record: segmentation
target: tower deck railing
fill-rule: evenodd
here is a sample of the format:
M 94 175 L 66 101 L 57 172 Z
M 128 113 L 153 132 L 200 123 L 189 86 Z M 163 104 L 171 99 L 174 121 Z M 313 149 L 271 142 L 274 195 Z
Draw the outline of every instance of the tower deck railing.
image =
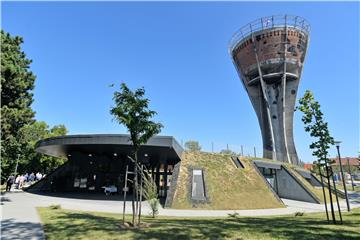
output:
M 309 35 L 310 29 L 310 25 L 307 20 L 302 17 L 298 16 L 288 15 L 272 15 L 274 16 L 264 17 L 260 18 L 249 23 L 242 27 L 237 31 L 235 33 L 232 37 L 229 42 L 229 48 L 230 54 L 234 50 L 240 41 L 248 37 L 252 33 L 276 27 L 282 27 L 286 26 L 298 29 Z

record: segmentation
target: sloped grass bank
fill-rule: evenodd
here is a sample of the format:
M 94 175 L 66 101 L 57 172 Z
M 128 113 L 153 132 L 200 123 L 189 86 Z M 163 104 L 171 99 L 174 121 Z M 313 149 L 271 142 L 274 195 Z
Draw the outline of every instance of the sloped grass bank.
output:
M 306 188 L 318 197 L 321 203 L 324 203 L 324 197 L 323 192 L 321 187 L 315 187 L 310 184 L 307 180 L 298 173 L 295 169 L 301 167 L 291 164 L 287 163 L 283 163 L 275 160 L 262 158 L 253 158 L 250 160 L 257 160 L 273 162 L 278 163 L 282 163 L 284 167 L 292 173 Z M 328 204 L 330 201 L 330 199 L 328 190 L 325 187 L 325 196 Z M 333 203 L 334 202 L 336 202 L 336 199 L 335 194 L 332 194 Z M 341 200 L 342 199 L 339 195 L 339 200 Z M 326 181 L 325 184 L 327 183 Z
M 324 195 L 321 187 L 315 187 L 313 186 L 304 178 L 294 169 L 297 167 L 289 164 L 286 164 L 287 169 L 293 173 L 293 175 L 305 185 L 307 189 L 314 193 L 320 200 L 323 204 L 324 202 Z M 325 196 L 328 204 L 330 201 L 330 197 L 327 188 L 325 188 Z M 332 193 L 332 198 L 333 202 L 336 202 L 336 198 L 335 194 Z M 342 198 L 339 196 L 338 196 L 340 201 Z M 327 182 L 326 180 L 326 182 L 325 185 Z
M 190 218 L 168 217 L 159 217 L 155 219 L 148 217 L 142 218 L 145 222 L 150 224 L 150 227 L 142 229 L 122 230 L 118 226 L 122 219 L 122 214 L 115 214 L 75 211 L 45 208 L 38 209 L 40 215 L 45 233 L 46 239 L 50 240 L 67 239 L 94 239 L 98 240 L 121 239 L 230 239 L 260 239 L 267 240 L 280 239 L 303 240 L 333 240 L 360 239 L 360 208 L 353 209 L 351 213 L 343 213 L 344 225 L 334 225 L 328 224 L 324 213 L 310 214 L 306 214 L 300 217 L 288 216 L 264 217 L 249 217 L 205 218 Z M 130 220 L 130 216 L 126 217 Z
M 200 152 L 186 152 L 183 153 L 179 176 L 171 208 L 182 209 L 211 209 L 224 210 L 233 209 L 237 210 L 244 209 L 253 209 L 280 208 L 284 206 L 273 194 L 263 179 L 254 168 L 249 159 L 245 158 L 240 158 L 244 165 L 243 169 L 237 168 L 231 159 L 230 155 Z M 204 170 L 205 174 L 205 179 L 209 201 L 208 203 L 196 205 L 192 204 L 191 199 L 191 168 L 200 168 Z

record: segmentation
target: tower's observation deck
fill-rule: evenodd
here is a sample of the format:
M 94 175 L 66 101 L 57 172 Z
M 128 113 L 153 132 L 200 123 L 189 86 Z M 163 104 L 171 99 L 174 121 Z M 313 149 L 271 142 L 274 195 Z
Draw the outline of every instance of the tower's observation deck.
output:
M 266 17 L 256 20 L 246 25 L 236 32 L 230 41 L 229 49 L 231 56 L 258 117 L 262 133 L 264 152 L 264 157 L 287 162 L 297 163 L 298 159 L 293 139 L 293 115 L 297 90 L 302 70 L 308 44 L 310 26 L 304 18 L 297 16 L 282 15 Z

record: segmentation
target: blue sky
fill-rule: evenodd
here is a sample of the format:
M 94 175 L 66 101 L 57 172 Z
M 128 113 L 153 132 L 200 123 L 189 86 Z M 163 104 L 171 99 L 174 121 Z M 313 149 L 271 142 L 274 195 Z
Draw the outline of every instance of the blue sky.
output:
M 34 59 L 30 69 L 37 75 L 34 108 L 37 120 L 43 120 L 52 125 L 64 123 L 71 134 L 92 133 L 123 133 L 127 130 L 113 121 L 109 111 L 113 104 L 112 97 L 114 89 L 107 87 L 112 83 L 126 82 L 131 88 L 145 87 L 147 96 L 151 99 L 151 108 L 159 113 L 156 119 L 162 122 L 165 127 L 161 134 L 175 136 L 179 142 L 194 139 L 200 142 L 204 150 L 211 151 L 211 141 L 216 152 L 226 148 L 227 143 L 232 150 L 239 152 L 242 144 L 245 154 L 252 154 L 255 145 L 258 156 L 262 154 L 262 145 L 259 125 L 254 111 L 233 65 L 227 49 L 228 42 L 234 32 L 247 23 L 260 17 L 278 14 L 300 15 L 311 23 L 310 43 L 298 94 L 300 98 L 307 88 L 312 90 L 323 111 L 333 137 L 343 141 L 341 146 L 342 156 L 355 156 L 359 150 L 359 3 L 353 2 L 340 3 L 282 2 L 275 3 L 253 2 L 133 2 L 2 2 L 2 28 L 14 35 L 21 35 L 24 39 L 23 48 L 29 58 Z M 303 129 L 300 112 L 295 112 L 294 133 L 299 158 L 306 162 L 315 160 L 308 147 L 312 140 Z M 335 156 L 335 147 L 330 154 Z

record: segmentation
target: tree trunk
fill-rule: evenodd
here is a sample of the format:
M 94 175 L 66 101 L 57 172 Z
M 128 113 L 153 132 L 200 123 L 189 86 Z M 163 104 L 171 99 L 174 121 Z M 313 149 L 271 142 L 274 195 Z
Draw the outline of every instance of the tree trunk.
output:
M 136 192 L 135 187 L 135 183 L 133 178 L 133 184 L 132 182 L 133 187 L 132 202 L 132 223 L 134 227 L 135 224 L 135 190 Z M 135 169 L 134 170 L 135 172 Z
M 327 206 L 326 195 L 324 187 L 324 183 L 322 174 L 320 165 L 318 162 L 318 168 L 321 181 L 322 188 L 324 200 L 325 207 L 327 219 L 328 223 L 329 221 L 328 209 Z
M 331 189 L 330 176 L 329 167 L 327 166 L 327 162 L 325 162 L 326 166 L 325 165 L 326 169 L 326 172 L 327 176 L 328 186 L 330 201 L 331 212 L 334 225 L 335 223 L 336 225 L 336 221 L 335 217 L 333 204 L 332 197 Z
M 137 153 L 138 151 L 136 150 L 134 154 L 135 159 L 134 170 L 134 193 L 133 195 L 135 200 L 135 204 L 133 214 L 133 226 L 137 225 L 136 224 L 135 222 L 138 210 L 138 169 L 137 164 L 138 166 L 138 160 Z
M 142 184 L 143 184 L 142 178 L 143 180 L 143 165 L 141 165 L 141 169 L 140 172 L 141 170 L 140 179 L 140 188 L 139 207 L 138 222 L 140 226 L 141 220 L 141 212 L 142 200 L 143 188 Z
M 331 173 L 332 177 L 332 180 L 334 187 L 335 194 L 338 208 L 338 209 L 340 220 L 341 225 L 343 223 L 342 218 L 341 209 L 339 204 L 338 195 L 336 187 L 336 184 L 334 179 L 333 172 L 330 166 L 330 171 L 332 174 Z
M 123 224 L 125 224 L 125 215 L 126 201 L 127 185 L 128 168 L 128 165 L 126 165 L 125 183 L 124 184 L 124 194 L 123 209 Z

